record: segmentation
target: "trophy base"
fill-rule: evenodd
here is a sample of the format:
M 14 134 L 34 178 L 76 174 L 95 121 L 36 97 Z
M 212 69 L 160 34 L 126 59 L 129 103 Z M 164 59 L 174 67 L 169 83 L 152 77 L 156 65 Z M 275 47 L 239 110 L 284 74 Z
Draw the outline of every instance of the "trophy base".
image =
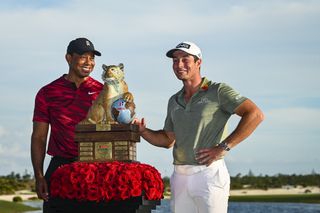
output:
M 75 140 L 78 144 L 78 149 L 79 155 L 77 160 L 85 162 L 108 161 L 124 161 L 131 162 L 136 161 L 136 143 L 140 141 L 140 136 L 138 130 L 138 126 L 131 124 L 126 125 L 122 124 L 77 124 L 75 132 Z

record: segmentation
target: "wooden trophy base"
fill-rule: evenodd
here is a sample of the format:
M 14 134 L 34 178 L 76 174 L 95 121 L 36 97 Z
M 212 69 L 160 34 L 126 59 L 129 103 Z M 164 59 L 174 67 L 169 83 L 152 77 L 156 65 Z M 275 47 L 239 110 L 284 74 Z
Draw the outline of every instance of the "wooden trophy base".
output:
M 85 162 L 114 161 L 136 161 L 136 143 L 140 141 L 140 137 L 137 125 L 129 124 L 128 125 L 122 124 L 77 124 L 75 131 L 75 140 L 78 144 L 78 149 L 79 155 L 77 160 Z

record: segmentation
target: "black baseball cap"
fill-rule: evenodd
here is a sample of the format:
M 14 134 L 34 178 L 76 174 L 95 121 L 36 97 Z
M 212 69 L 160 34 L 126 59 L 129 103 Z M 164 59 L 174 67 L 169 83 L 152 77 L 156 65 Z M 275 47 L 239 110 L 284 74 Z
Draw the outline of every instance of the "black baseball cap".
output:
M 67 54 L 77 53 L 77 54 L 81 55 L 85 53 L 86 52 L 93 52 L 95 55 L 100 56 L 101 56 L 101 53 L 99 51 L 95 50 L 94 46 L 92 42 L 86 38 L 78 38 L 76 39 L 71 41 L 68 46 L 67 49 Z

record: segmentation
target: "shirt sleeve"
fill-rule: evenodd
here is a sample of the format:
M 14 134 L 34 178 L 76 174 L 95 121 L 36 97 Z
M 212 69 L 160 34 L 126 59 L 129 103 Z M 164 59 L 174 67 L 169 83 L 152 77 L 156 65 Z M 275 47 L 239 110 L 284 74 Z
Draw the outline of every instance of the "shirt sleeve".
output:
M 45 90 L 43 87 L 37 94 L 35 100 L 35 104 L 33 118 L 34 123 L 35 121 L 40 122 L 44 122 L 49 123 L 49 115 L 48 104 L 46 99 Z
M 174 129 L 171 115 L 171 107 L 169 107 L 173 104 L 170 104 L 173 98 L 170 98 L 169 102 L 168 103 L 167 110 L 167 114 L 164 125 L 163 130 L 169 132 L 173 132 Z
M 242 103 L 246 100 L 247 100 L 247 98 L 243 96 L 238 92 L 225 83 L 221 83 L 219 87 L 218 92 L 219 104 L 223 110 L 231 114 L 234 114 L 235 109 Z

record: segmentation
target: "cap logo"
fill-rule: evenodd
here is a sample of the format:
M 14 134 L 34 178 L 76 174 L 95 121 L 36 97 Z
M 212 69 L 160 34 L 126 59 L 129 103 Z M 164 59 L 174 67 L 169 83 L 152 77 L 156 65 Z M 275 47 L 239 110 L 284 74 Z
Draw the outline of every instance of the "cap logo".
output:
M 89 46 L 90 46 L 90 43 L 87 39 L 86 41 L 86 45 Z
M 176 48 L 184 48 L 189 49 L 190 47 L 190 45 L 185 43 L 181 43 L 177 45 Z

